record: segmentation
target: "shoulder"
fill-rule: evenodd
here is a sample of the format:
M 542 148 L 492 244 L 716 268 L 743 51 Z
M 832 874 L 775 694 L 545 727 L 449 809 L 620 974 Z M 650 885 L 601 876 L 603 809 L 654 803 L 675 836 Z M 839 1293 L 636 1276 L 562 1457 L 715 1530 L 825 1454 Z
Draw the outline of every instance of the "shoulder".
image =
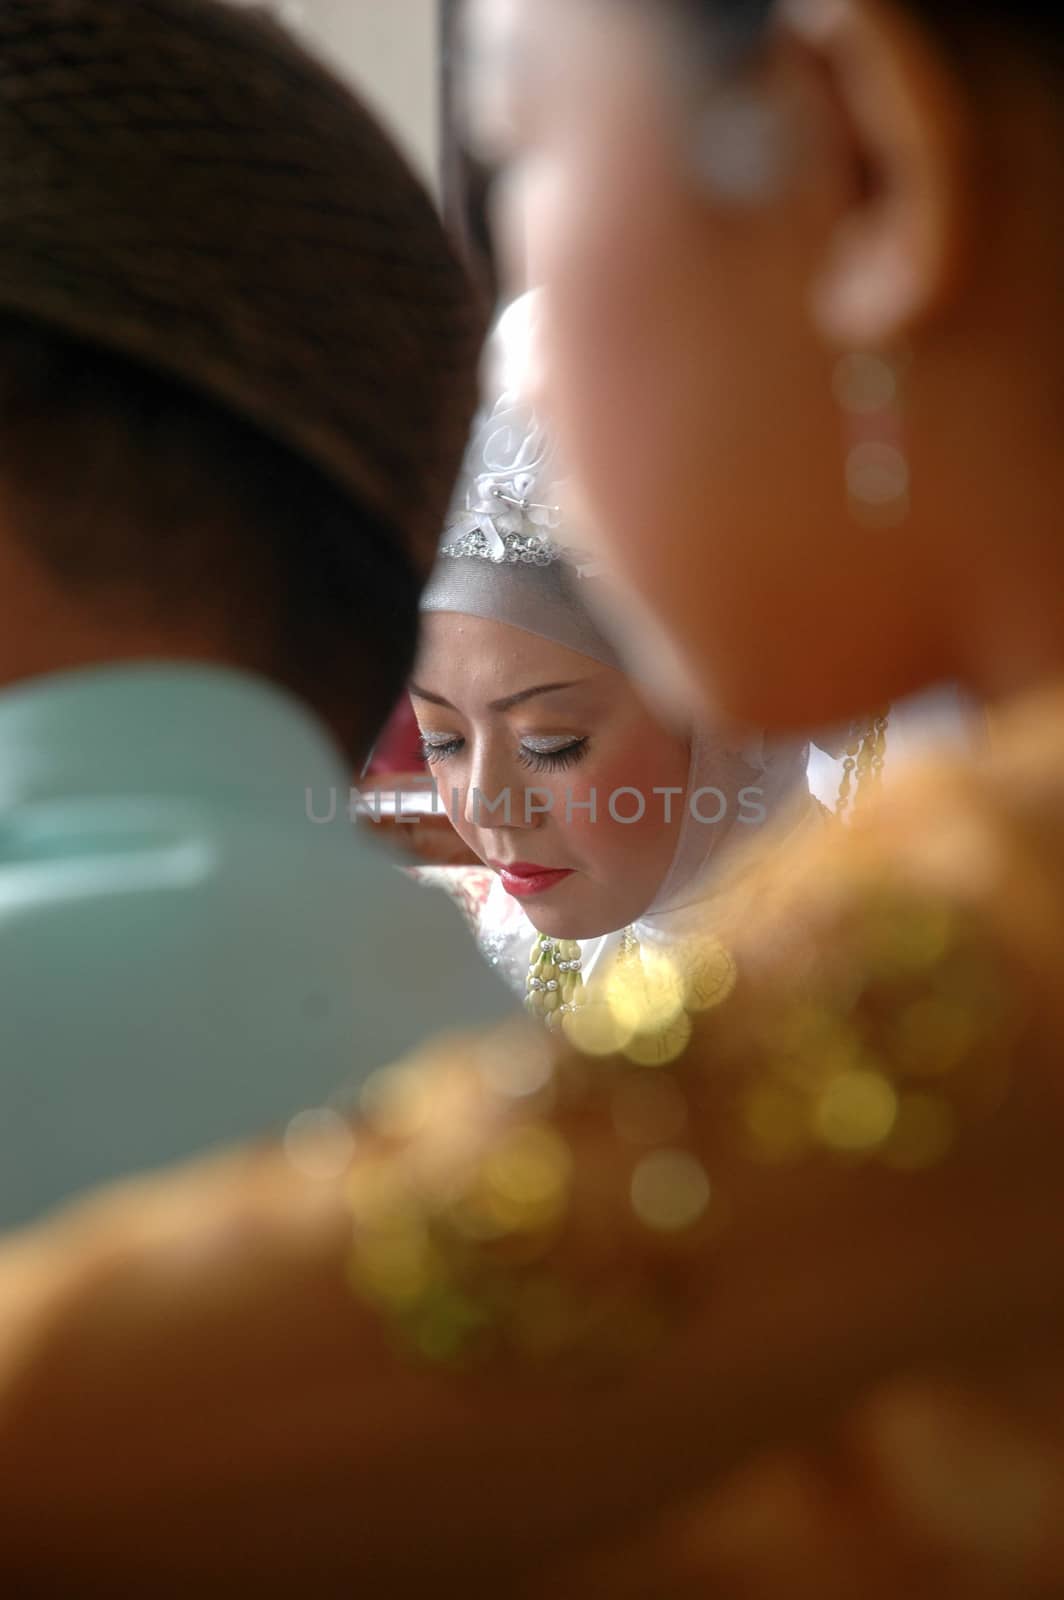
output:
M 774 849 L 765 841 L 734 881 L 730 914 L 712 933 L 711 946 L 724 944 L 736 978 L 723 1002 L 700 1008 L 688 1057 L 731 1078 L 741 1134 L 756 1155 L 783 1156 L 808 1152 L 871 1156 L 899 1165 L 938 1162 L 969 1125 L 989 1120 L 1018 1081 L 1039 1075 L 1049 1103 L 1055 1102 L 1053 1059 L 1064 1030 L 1058 966 L 1064 942 L 1064 738 L 1040 716 L 1010 724 L 993 755 L 979 763 L 956 758 L 921 763 L 859 812 L 851 824 L 815 829 Z
M 739 938 L 749 963 L 758 966 L 758 943 L 774 948 L 773 925 L 782 936 L 790 929 L 830 941 L 894 907 L 897 918 L 948 917 L 1038 970 L 1048 964 L 1054 969 L 1064 927 L 1064 699 L 1027 703 L 1004 718 L 992 753 L 980 759 L 954 755 L 915 762 L 846 825 L 807 830 L 789 846 L 773 849 L 770 842 L 747 864 L 746 884 L 754 892 Z

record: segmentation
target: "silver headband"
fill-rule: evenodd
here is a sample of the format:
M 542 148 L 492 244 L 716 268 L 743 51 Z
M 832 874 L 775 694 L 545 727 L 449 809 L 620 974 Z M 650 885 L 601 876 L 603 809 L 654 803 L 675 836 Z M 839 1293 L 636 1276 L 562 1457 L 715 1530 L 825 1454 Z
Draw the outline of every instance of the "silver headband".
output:
M 580 593 L 581 585 L 593 580 L 595 569 L 556 543 L 552 536 L 562 521 L 563 480 L 558 478 L 555 447 L 534 416 L 513 394 L 505 394 L 474 428 L 452 509 L 445 526 L 437 563 L 421 600 L 421 610 L 451 612 L 494 620 L 527 631 L 623 671 L 622 658 L 592 619 Z

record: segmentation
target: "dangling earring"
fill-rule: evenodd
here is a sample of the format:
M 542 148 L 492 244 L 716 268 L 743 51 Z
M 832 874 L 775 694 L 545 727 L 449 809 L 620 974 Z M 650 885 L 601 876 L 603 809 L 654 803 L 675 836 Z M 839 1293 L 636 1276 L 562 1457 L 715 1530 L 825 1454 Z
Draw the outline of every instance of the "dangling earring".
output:
M 903 382 L 909 359 L 906 353 L 895 356 L 866 352 L 852 352 L 838 359 L 833 373 L 833 389 L 844 418 L 846 433 L 845 479 L 848 500 L 853 518 L 867 526 L 883 527 L 896 526 L 907 516 L 910 507 L 911 473 L 905 446 L 903 419 Z
M 885 757 L 888 712 L 881 712 L 866 723 L 857 722 L 850 726 L 850 741 L 846 747 L 835 815 L 841 820 L 851 802 L 854 809 L 865 804 L 880 787 Z

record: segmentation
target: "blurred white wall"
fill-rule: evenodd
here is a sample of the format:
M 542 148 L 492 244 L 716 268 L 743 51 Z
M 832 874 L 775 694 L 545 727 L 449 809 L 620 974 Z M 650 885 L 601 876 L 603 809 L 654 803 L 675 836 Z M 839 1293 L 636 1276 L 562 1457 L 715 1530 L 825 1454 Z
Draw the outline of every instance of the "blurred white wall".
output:
M 275 10 L 353 83 L 383 119 L 424 177 L 437 189 L 438 145 L 438 0 L 275 0 Z

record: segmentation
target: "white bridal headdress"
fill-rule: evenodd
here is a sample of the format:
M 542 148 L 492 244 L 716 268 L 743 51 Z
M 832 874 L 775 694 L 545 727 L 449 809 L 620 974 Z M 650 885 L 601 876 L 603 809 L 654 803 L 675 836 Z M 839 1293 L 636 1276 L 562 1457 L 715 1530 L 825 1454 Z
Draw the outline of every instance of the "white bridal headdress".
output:
M 420 604 L 423 611 L 449 611 L 499 621 L 549 639 L 611 666 L 623 668 L 620 654 L 592 617 L 583 585 L 599 575 L 597 563 L 576 553 L 570 525 L 561 537 L 568 488 L 556 445 L 523 392 L 520 348 L 528 349 L 526 304 L 518 303 L 501 321 L 489 346 L 488 356 L 505 387 L 490 392 L 488 405 L 474 426 L 451 511 L 445 523 L 437 565 Z

